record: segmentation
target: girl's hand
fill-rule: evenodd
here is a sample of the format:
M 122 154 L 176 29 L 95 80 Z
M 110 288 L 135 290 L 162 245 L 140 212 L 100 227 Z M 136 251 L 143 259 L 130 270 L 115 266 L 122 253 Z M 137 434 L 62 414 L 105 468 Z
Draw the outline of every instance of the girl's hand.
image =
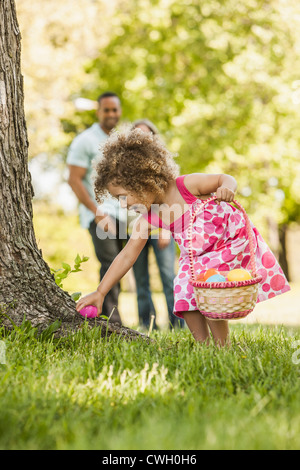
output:
M 99 291 L 95 291 L 85 296 L 77 302 L 76 307 L 76 309 L 78 312 L 83 308 L 89 305 L 93 305 L 97 307 L 98 317 L 102 312 L 102 307 L 104 299 L 104 297 Z
M 234 200 L 234 191 L 226 187 L 221 186 L 217 189 L 216 193 L 217 201 L 220 202 L 220 201 L 231 202 Z

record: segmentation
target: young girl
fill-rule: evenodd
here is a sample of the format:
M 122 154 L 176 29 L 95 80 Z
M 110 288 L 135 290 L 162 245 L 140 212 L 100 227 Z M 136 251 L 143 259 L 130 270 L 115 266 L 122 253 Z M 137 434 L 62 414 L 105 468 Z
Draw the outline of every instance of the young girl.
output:
M 211 268 L 223 271 L 241 267 L 247 269 L 250 260 L 249 245 L 243 218 L 240 212 L 229 203 L 233 200 L 237 185 L 233 177 L 223 174 L 215 175 L 197 173 L 181 176 L 171 154 L 157 136 L 135 129 L 130 131 L 111 134 L 103 148 L 103 156 L 96 167 L 95 192 L 98 202 L 108 192 L 120 201 L 121 206 L 133 209 L 141 214 L 134 226 L 131 238 L 119 255 L 114 260 L 96 291 L 79 300 L 76 307 L 77 311 L 90 304 L 95 305 L 101 315 L 103 301 L 105 296 L 133 265 L 147 241 L 152 229 L 158 227 L 170 230 L 180 249 L 179 269 L 174 282 L 174 315 L 185 320 L 196 341 L 208 342 L 211 332 L 216 343 L 225 345 L 229 338 L 228 320 L 212 321 L 204 317 L 197 309 L 193 288 L 189 282 L 190 275 L 187 232 L 191 214 L 202 200 L 210 197 L 214 192 L 217 199 L 209 204 L 196 218 L 193 225 L 193 244 L 194 266 L 197 272 Z M 259 287 L 258 301 L 262 301 L 289 290 L 290 288 L 279 264 L 255 227 L 252 226 L 255 243 L 256 264 L 258 272 L 263 277 Z

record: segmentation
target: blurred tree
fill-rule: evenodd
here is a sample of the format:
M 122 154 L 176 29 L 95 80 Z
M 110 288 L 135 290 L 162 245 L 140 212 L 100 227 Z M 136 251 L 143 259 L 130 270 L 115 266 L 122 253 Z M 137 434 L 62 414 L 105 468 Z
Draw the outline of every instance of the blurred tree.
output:
M 135 0 L 127 1 L 119 0 L 116 14 L 111 19 L 109 43 L 99 50 L 99 56 L 86 66 L 86 82 L 80 93 L 85 98 L 95 99 L 100 92 L 110 89 L 122 96 L 124 115 L 129 120 L 145 116 L 155 122 L 166 138 L 169 148 L 179 154 L 179 161 L 183 173 L 197 171 L 228 172 L 237 178 L 239 186 L 239 198 L 249 213 L 262 228 L 278 255 L 279 250 L 277 225 L 286 226 L 291 222 L 300 220 L 300 196 L 296 189 L 299 184 L 299 108 L 300 82 L 297 75 L 299 68 L 299 46 L 300 6 L 294 0 L 246 0 L 239 2 L 232 0 Z M 69 117 L 63 122 L 65 130 L 73 135 L 79 120 Z M 94 118 L 93 112 L 81 114 L 81 124 L 89 125 Z
M 16 0 L 16 4 L 20 29 L 22 33 L 22 70 L 24 75 L 25 93 L 25 112 L 28 125 L 29 149 L 29 159 L 41 153 L 47 153 L 49 158 L 55 153 L 63 153 L 64 148 L 69 142 L 69 137 L 62 131 L 61 120 L 66 115 L 73 115 L 75 108 L 73 100 L 83 84 L 85 79 L 83 66 L 87 59 L 96 57 L 100 48 L 104 47 L 107 43 L 109 38 L 109 19 L 114 12 L 116 0 L 108 2 L 101 0 L 68 0 L 51 0 L 51 2 L 36 0 Z M 74 94 L 70 100 L 71 90 Z

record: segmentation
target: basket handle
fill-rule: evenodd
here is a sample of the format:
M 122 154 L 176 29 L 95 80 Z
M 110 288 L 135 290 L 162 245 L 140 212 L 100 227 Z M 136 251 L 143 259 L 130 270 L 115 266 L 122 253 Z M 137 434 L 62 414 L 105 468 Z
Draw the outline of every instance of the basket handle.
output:
M 190 220 L 188 229 L 189 251 L 190 270 L 193 283 L 196 281 L 195 277 L 195 273 L 193 257 L 192 250 L 193 252 L 192 241 L 192 231 L 193 225 L 195 218 L 199 212 L 203 209 L 205 205 L 217 199 L 218 197 L 214 196 L 208 199 L 207 199 L 200 205 L 196 209 L 193 213 Z M 249 242 L 250 258 L 250 266 L 252 277 L 256 277 L 256 266 L 254 248 L 254 241 L 250 221 L 248 217 L 244 208 L 235 200 L 232 202 L 240 209 L 243 214 L 245 220 L 245 224 Z

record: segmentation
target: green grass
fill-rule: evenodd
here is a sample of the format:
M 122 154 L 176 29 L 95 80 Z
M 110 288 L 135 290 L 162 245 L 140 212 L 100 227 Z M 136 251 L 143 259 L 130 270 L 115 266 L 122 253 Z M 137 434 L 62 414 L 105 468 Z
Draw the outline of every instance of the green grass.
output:
M 231 332 L 231 349 L 217 349 L 212 345 L 208 347 L 196 344 L 187 330 L 170 333 L 155 332 L 152 337 L 155 341 L 151 346 L 140 340 L 130 343 L 115 337 L 109 341 L 101 339 L 99 329 L 89 330 L 85 328 L 70 338 L 55 340 L 46 336 L 42 339 L 36 337 L 30 327 L 7 333 L 0 329 L 0 338 L 6 347 L 5 364 L 0 365 L 0 449 L 71 449 L 142 450 L 235 449 L 300 449 L 300 394 L 299 381 L 300 365 L 295 364 L 294 340 L 300 339 L 299 330 L 280 327 L 233 325 Z

